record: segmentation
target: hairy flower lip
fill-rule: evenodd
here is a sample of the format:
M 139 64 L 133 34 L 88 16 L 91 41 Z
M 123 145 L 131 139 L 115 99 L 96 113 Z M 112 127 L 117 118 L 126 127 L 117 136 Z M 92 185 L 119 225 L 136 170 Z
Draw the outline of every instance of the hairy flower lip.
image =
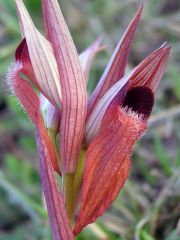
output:
M 109 108 L 105 115 L 100 131 L 96 137 L 90 144 L 87 150 L 85 170 L 82 191 L 82 201 L 74 232 L 75 235 L 82 231 L 85 226 L 95 221 L 97 217 L 101 216 L 108 207 L 113 202 L 129 175 L 130 165 L 130 157 L 133 146 L 135 142 L 143 133 L 147 126 L 147 121 L 143 121 L 142 115 L 134 112 L 129 109 L 122 108 L 117 106 L 111 105 L 112 108 Z

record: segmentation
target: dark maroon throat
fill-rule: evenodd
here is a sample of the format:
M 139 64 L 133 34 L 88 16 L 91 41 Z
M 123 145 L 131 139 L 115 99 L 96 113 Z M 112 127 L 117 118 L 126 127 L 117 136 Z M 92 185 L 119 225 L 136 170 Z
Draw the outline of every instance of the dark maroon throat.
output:
M 143 115 L 145 120 L 146 119 L 150 116 L 154 103 L 154 95 L 151 89 L 147 87 L 141 86 L 139 87 L 135 87 L 127 91 L 125 98 L 123 102 L 123 107 L 127 107 L 127 108 L 132 110 L 133 111 Z

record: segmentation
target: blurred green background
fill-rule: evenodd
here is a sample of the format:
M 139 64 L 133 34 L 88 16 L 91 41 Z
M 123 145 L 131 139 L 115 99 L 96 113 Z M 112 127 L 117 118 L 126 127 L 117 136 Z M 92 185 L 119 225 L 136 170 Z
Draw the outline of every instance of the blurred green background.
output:
M 136 146 L 132 158 L 132 167 L 130 177 L 121 193 L 111 208 L 94 224 L 88 227 L 77 239 L 95 239 L 144 240 L 180 240 L 180 115 L 180 0 L 146 0 L 141 22 L 130 55 L 128 69 L 138 64 L 149 53 L 166 41 L 173 46 L 166 73 L 156 95 L 156 102 L 153 114 L 149 122 L 149 129 L 147 133 Z M 8 67 L 14 59 L 14 52 L 20 40 L 20 33 L 14 4 L 13 0 L 0 0 L 0 76 L 1 80 L 0 95 L 0 227 L 0 240 L 45 240 L 52 239 L 48 223 L 47 214 L 44 209 L 38 173 L 38 164 L 33 129 L 32 125 L 24 112 L 9 91 L 6 81 L 6 75 Z M 61 0 L 61 7 L 79 52 L 88 46 L 97 36 L 101 35 L 107 47 L 106 51 L 98 55 L 93 65 L 88 86 L 89 92 L 93 89 L 110 57 L 114 48 L 133 16 L 139 4 L 138 0 Z M 40 0 L 26 0 L 26 5 L 37 27 L 42 31 L 41 7 Z

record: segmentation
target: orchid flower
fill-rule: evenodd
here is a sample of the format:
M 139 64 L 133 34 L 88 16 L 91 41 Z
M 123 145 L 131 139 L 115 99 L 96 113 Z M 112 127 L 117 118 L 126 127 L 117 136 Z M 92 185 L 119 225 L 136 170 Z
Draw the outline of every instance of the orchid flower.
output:
M 115 199 L 128 178 L 130 170 L 130 160 L 134 144 L 147 128 L 147 121 L 152 111 L 156 89 L 164 73 L 170 50 L 168 45 L 164 44 L 144 59 L 137 67 L 125 75 L 125 70 L 130 49 L 140 18 L 143 6 L 141 5 L 118 44 L 99 82 L 88 100 L 87 97 L 86 86 L 91 65 L 96 53 L 104 48 L 99 38 L 87 49 L 78 56 L 76 49 L 62 14 L 57 0 L 42 0 L 42 7 L 45 30 L 45 38 L 35 27 L 24 5 L 22 0 L 15 0 L 22 36 L 22 40 L 16 50 L 15 63 L 10 67 L 8 75 L 9 83 L 14 93 L 28 114 L 34 125 L 39 158 L 41 182 L 46 201 L 52 233 L 55 240 L 66 239 L 74 239 L 74 235 L 79 234 L 85 226 L 93 222 L 102 215 Z M 55 174 L 62 175 L 62 190 L 60 188 Z M 56 137 L 59 133 L 60 146 L 57 145 Z

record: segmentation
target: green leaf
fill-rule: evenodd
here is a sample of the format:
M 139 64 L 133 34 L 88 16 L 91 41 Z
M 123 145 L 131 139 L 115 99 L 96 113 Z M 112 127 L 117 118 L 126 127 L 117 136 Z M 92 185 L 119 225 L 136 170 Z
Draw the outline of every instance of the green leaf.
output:
M 0 173 L 0 187 L 4 189 L 10 196 L 14 204 L 16 203 L 18 205 L 23 208 L 30 217 L 35 220 L 39 220 L 40 217 L 47 218 L 47 213 L 40 204 L 39 204 L 32 199 L 27 196 L 22 192 L 15 186 L 7 180 L 1 170 Z
M 146 230 L 142 230 L 140 236 L 141 236 L 141 240 L 155 240 L 154 237 L 151 236 Z
M 154 151 L 159 161 L 165 175 L 169 177 L 170 175 L 171 177 L 172 172 L 171 165 L 169 164 L 171 164 L 169 159 L 167 155 L 167 153 L 162 144 L 159 138 L 158 137 L 154 137 L 154 140 L 153 145 Z

